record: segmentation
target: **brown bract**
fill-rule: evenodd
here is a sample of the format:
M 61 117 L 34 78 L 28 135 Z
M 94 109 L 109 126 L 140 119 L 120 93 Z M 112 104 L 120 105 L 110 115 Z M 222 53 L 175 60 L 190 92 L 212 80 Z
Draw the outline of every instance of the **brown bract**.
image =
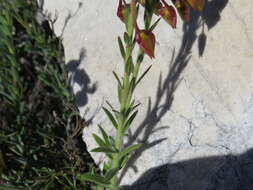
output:
M 151 31 L 143 30 L 139 30 L 137 26 L 136 29 L 136 34 L 135 39 L 136 41 L 139 45 L 142 51 L 150 57 L 151 59 L 154 58 L 155 40 L 155 36 Z
M 125 4 L 123 4 L 122 0 L 119 0 L 119 3 L 117 11 L 117 15 L 120 19 L 121 21 L 125 23 L 127 19 L 127 15 L 130 9 L 130 5 L 128 4 L 123 3 Z
M 164 0 L 162 0 L 163 6 L 158 10 L 158 14 L 169 24 L 173 27 L 171 28 L 176 28 L 177 18 L 176 12 L 173 6 L 168 5 Z

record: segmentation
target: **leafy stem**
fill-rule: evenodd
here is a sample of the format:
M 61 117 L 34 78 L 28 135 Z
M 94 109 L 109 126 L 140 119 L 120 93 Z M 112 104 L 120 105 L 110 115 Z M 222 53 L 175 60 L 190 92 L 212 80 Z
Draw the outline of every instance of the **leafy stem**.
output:
M 117 15 L 125 25 L 126 29 L 123 36 L 123 42 L 119 36 L 118 40 L 120 52 L 124 61 L 124 69 L 123 76 L 119 77 L 114 71 L 113 73 L 118 83 L 118 89 L 119 110 L 117 110 L 108 103 L 111 109 L 111 110 L 104 108 L 106 114 L 110 120 L 116 131 L 115 137 L 108 136 L 102 127 L 99 127 L 103 137 L 102 139 L 96 135 L 93 136 L 99 146 L 92 151 L 105 153 L 108 158 L 108 162 L 105 164 L 100 176 L 92 174 L 86 174 L 81 176 L 82 178 L 96 183 L 101 186 L 112 190 L 119 189 L 118 185 L 117 174 L 125 165 L 130 156 L 130 154 L 140 147 L 140 144 L 134 144 L 124 148 L 123 139 L 135 118 L 138 112 L 137 110 L 138 104 L 136 105 L 133 96 L 134 91 L 137 86 L 150 69 L 151 65 L 138 77 L 142 63 L 146 53 L 151 59 L 155 57 L 154 53 L 156 41 L 155 35 L 153 32 L 160 20 L 162 18 L 175 29 L 176 25 L 177 19 L 175 8 L 172 6 L 167 4 L 165 0 L 131 0 L 130 4 L 123 0 L 119 0 Z M 177 3 L 178 10 L 181 16 L 184 20 L 188 20 L 189 5 L 191 5 L 193 9 L 199 10 L 203 8 L 204 0 L 192 0 L 186 0 L 188 3 L 184 1 L 172 1 L 172 3 Z M 144 7 L 144 29 L 140 29 L 138 26 L 137 21 L 139 6 L 140 5 Z M 135 62 L 133 59 L 133 51 L 137 43 L 139 46 L 139 50 Z M 160 17 L 153 23 L 152 19 L 154 14 Z M 185 7 L 183 9 L 179 7 Z

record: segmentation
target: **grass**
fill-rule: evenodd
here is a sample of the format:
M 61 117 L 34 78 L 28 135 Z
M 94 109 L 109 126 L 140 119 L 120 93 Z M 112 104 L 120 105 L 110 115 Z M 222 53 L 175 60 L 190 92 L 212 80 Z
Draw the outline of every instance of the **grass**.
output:
M 7 190 L 17 190 L 21 189 L 29 190 L 52 189 L 56 190 L 61 189 L 67 190 L 84 189 L 91 189 L 90 183 L 83 183 L 76 178 L 77 174 L 89 171 L 94 165 L 92 160 L 86 150 L 85 145 L 81 138 L 81 130 L 85 125 L 85 121 L 80 117 L 77 109 L 74 104 L 74 98 L 68 89 L 67 74 L 64 67 L 64 54 L 60 39 L 57 38 L 39 24 L 34 16 L 37 14 L 37 6 L 35 1 L 25 0 L 0 0 L 0 109 L 0 189 Z

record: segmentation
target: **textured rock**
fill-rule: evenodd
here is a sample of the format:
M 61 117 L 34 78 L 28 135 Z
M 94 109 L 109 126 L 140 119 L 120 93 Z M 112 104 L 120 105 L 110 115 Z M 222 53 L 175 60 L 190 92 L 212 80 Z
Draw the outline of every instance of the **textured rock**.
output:
M 131 159 L 126 170 L 121 173 L 121 184 L 127 184 L 129 189 L 144 189 L 161 190 L 199 189 L 203 190 L 224 189 L 253 189 L 253 159 L 252 154 L 253 136 L 253 51 L 252 0 L 237 1 L 219 0 L 208 0 L 203 14 L 193 12 L 191 22 L 183 24 L 180 20 L 176 30 L 172 30 L 165 22 L 161 22 L 155 33 L 157 37 L 156 52 L 156 59 L 152 61 L 146 57 L 142 69 L 147 68 L 151 62 L 153 67 L 135 93 L 135 97 L 141 104 L 139 113 L 129 136 L 125 141 L 126 145 L 137 141 L 145 144 Z M 122 62 L 117 44 L 117 36 L 122 34 L 123 26 L 115 15 L 117 3 L 115 1 L 89 0 L 44 0 L 43 11 L 53 15 L 57 14 L 58 18 L 53 26 L 57 35 L 62 36 L 65 49 L 66 61 L 72 88 L 77 98 L 77 102 L 81 115 L 90 121 L 90 125 L 83 130 L 83 138 L 87 145 L 89 150 L 96 146 L 91 134 L 98 131 L 97 124 L 102 124 L 108 133 L 113 134 L 113 130 L 101 109 L 107 99 L 117 107 L 116 92 L 116 83 L 112 74 L 113 70 L 119 73 L 122 71 Z M 91 153 L 96 163 L 102 163 L 104 159 L 103 155 Z

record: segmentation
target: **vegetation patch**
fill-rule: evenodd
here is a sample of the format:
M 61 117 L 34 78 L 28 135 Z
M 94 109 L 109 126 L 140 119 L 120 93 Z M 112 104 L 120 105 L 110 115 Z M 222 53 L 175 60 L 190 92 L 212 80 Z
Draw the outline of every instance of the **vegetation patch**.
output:
M 80 117 L 77 109 L 74 104 L 74 98 L 68 89 L 67 74 L 64 67 L 64 53 L 61 40 L 55 37 L 48 27 L 42 27 L 49 24 L 47 23 L 39 24 L 36 19 L 38 9 L 36 1 L 24 0 L 1 0 L 0 7 L 0 189 L 7 190 L 30 189 L 34 190 L 41 189 L 90 189 L 90 183 L 77 181 L 76 176 L 80 173 L 90 171 L 94 164 L 86 149 L 81 137 L 81 132 L 86 122 Z

